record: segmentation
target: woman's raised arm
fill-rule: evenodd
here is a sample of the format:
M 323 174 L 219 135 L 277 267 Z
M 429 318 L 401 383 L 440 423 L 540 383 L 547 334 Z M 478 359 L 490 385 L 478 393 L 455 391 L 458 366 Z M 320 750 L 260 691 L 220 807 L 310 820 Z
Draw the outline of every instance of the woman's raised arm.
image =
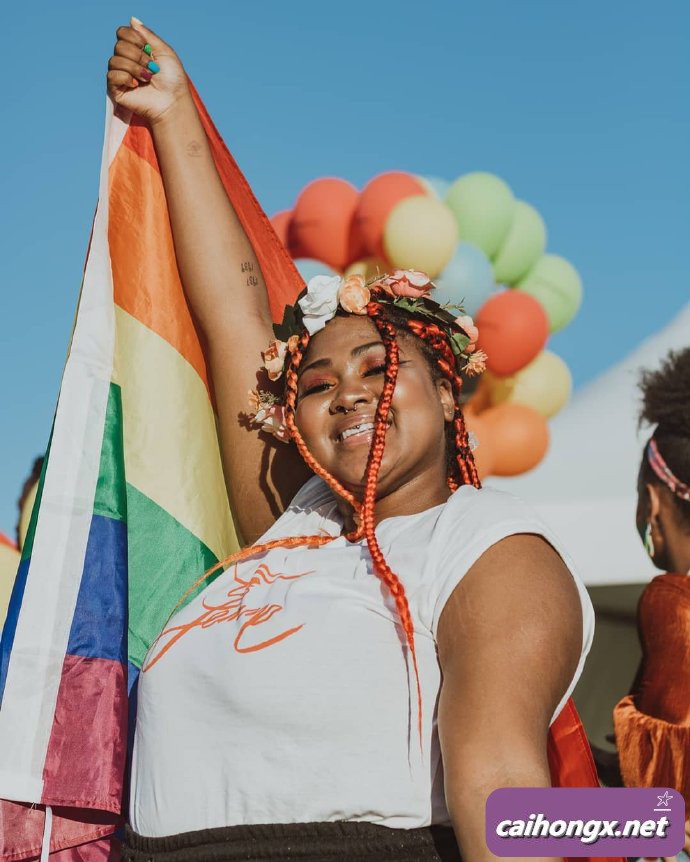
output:
M 238 517 L 239 530 L 247 543 L 255 540 L 269 527 L 310 474 L 295 448 L 266 438 L 240 421 L 248 409 L 248 391 L 256 386 L 261 356 L 273 335 L 267 292 L 257 258 L 222 185 L 181 63 L 174 50 L 134 18 L 129 27 L 120 27 L 107 76 L 109 92 L 114 101 L 149 121 L 166 193 L 179 271 L 187 298 L 202 338 L 215 393 L 219 419 L 222 459 L 231 504 Z

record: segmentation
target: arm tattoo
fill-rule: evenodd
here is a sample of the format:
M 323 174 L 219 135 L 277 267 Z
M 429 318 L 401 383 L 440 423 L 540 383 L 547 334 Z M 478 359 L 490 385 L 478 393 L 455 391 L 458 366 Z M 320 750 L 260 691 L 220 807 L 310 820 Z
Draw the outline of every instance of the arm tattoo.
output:
M 202 153 L 202 145 L 198 141 L 194 140 L 188 143 L 186 150 L 188 155 L 192 157 L 199 157 Z
M 241 264 L 241 272 L 247 274 L 246 282 L 247 286 L 257 286 L 259 282 L 258 278 L 254 274 L 254 264 L 250 261 L 246 261 Z

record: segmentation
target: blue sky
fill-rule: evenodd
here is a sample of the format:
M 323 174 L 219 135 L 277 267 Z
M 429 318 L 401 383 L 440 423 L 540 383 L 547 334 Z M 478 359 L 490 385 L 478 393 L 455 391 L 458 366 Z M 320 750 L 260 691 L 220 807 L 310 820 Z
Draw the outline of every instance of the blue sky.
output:
M 0 428 L 0 531 L 13 532 L 16 496 L 33 457 L 46 446 L 79 289 L 83 260 L 96 197 L 104 108 L 104 74 L 116 27 L 134 13 L 176 47 L 224 137 L 269 214 L 290 206 L 304 184 L 320 175 L 342 176 L 359 186 L 383 170 L 400 169 L 452 179 L 474 169 L 497 173 L 543 214 L 549 232 L 548 249 L 570 258 L 582 274 L 586 300 L 577 319 L 549 343 L 568 363 L 578 385 L 592 378 L 669 320 L 690 296 L 690 268 L 687 252 L 690 223 L 690 121 L 687 109 L 689 6 L 686 0 L 564 3 L 551 0 L 447 0 L 326 3 L 309 0 L 248 2 L 128 2 L 11 4 L 3 14 L 4 133 L 0 142 L 3 170 L 0 342 L 3 419 Z

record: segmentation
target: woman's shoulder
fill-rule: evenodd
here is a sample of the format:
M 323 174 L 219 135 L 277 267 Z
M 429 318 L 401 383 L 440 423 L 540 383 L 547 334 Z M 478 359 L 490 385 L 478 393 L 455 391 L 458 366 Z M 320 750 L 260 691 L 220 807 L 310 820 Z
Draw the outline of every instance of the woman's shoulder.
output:
M 436 524 L 432 544 L 427 553 L 425 597 L 420 600 L 425 619 L 430 620 L 429 628 L 435 634 L 441 612 L 452 591 L 485 552 L 502 540 L 518 534 L 530 534 L 540 536 L 548 542 L 561 558 L 573 576 L 581 596 L 587 643 L 591 642 L 592 618 L 591 606 L 583 584 L 564 545 L 532 506 L 522 499 L 508 492 L 487 486 L 479 489 L 469 486 L 461 486 L 447 501 Z
M 324 505 L 336 502 L 336 497 L 335 493 L 325 481 L 317 475 L 313 475 L 302 485 L 288 505 L 287 510 L 295 512 L 318 509 Z
M 672 572 L 667 572 L 654 577 L 644 590 L 641 596 L 639 608 L 640 614 L 654 613 L 658 607 L 665 614 L 670 610 L 681 610 L 686 616 L 690 607 L 690 575 Z
M 324 531 L 331 532 L 340 530 L 337 517 L 337 500 L 335 494 L 325 481 L 314 475 L 303 484 L 280 516 L 258 540 L 256 544 L 261 544 L 275 539 L 289 536 L 317 534 Z
M 521 498 L 511 493 L 488 486 L 477 487 L 466 485 L 461 487 L 451 495 L 442 514 L 443 520 L 452 524 L 460 521 L 478 530 L 491 529 L 499 523 L 518 522 L 522 524 L 529 522 L 540 527 L 544 526 L 541 517 L 531 505 Z

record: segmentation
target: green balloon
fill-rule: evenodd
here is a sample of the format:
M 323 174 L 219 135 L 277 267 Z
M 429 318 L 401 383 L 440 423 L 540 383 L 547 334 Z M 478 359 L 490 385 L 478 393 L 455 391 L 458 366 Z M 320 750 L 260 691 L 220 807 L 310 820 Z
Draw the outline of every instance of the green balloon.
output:
M 517 289 L 534 297 L 542 304 L 548 317 L 551 333 L 561 330 L 572 320 L 580 306 L 582 299 L 582 282 L 577 271 L 569 261 L 555 254 L 546 254 L 541 257 L 530 271 L 517 285 Z
M 542 218 L 535 208 L 523 201 L 517 201 L 514 210 L 513 220 L 508 232 L 493 262 L 494 275 L 496 283 L 512 285 L 525 276 L 543 254 L 546 246 L 546 229 Z
M 512 191 L 505 182 L 493 174 L 481 172 L 473 172 L 460 177 L 451 185 L 446 197 L 446 203 L 452 211 L 458 224 L 460 239 L 472 243 L 482 249 L 489 258 L 493 258 L 503 242 L 510 228 L 516 203 Z

